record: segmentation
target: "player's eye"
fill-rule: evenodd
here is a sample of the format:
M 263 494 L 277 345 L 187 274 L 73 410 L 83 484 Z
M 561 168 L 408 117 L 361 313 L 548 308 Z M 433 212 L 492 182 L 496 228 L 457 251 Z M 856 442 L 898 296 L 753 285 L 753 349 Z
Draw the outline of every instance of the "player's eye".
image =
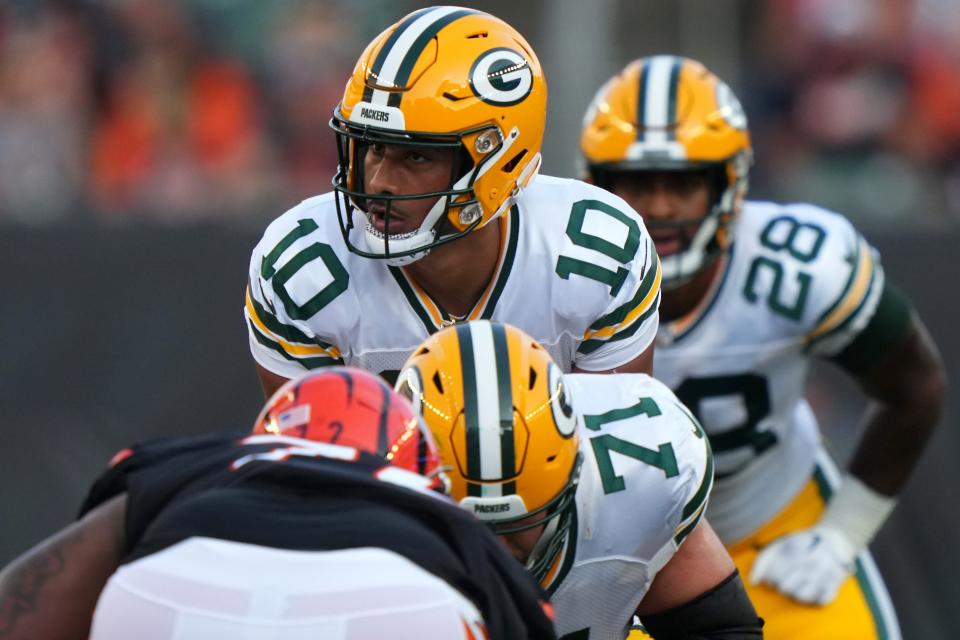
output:
M 412 149 L 407 152 L 407 160 L 414 164 L 423 164 L 428 162 L 432 159 L 429 153 L 416 149 Z

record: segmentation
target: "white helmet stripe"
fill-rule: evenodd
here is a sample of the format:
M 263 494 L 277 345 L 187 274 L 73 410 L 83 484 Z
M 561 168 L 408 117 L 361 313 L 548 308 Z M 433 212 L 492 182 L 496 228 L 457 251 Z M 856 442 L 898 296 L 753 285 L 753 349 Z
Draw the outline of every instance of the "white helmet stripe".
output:
M 378 85 L 385 86 L 395 85 L 397 76 L 403 62 L 413 46 L 417 43 L 421 36 L 446 17 L 454 13 L 464 11 L 459 7 L 438 7 L 422 14 L 406 27 L 384 56 L 384 51 L 378 55 L 378 60 L 382 59 L 375 81 Z M 386 106 L 391 92 L 374 89 L 371 101 L 374 105 Z M 403 79 L 404 85 L 407 79 Z
M 475 362 L 475 376 L 477 407 L 477 424 L 479 431 L 480 473 L 483 480 L 498 480 L 503 477 L 500 430 L 500 399 L 496 355 L 491 325 L 487 322 L 475 322 L 470 324 L 470 334 Z M 484 485 L 483 497 L 498 497 L 502 495 L 501 484 Z
M 646 129 L 646 141 L 652 143 L 666 142 L 669 137 L 666 128 L 676 116 L 671 111 L 671 94 L 675 94 L 672 86 L 675 79 L 673 71 L 678 62 L 677 58 L 670 56 L 655 56 L 649 61 L 646 76 L 646 85 L 643 92 L 645 103 L 643 107 L 644 121 L 643 125 Z

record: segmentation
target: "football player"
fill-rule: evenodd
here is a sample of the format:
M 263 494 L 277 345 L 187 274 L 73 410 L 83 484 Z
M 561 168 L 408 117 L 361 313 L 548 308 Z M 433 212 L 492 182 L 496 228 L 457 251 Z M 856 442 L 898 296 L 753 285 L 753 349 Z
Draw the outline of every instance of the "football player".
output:
M 548 89 L 536 54 L 517 31 L 488 13 L 457 7 L 430 7 L 410 14 L 380 34 L 362 54 L 331 119 L 340 155 L 332 192 L 305 200 L 271 223 L 251 256 L 245 311 L 251 349 L 266 393 L 307 369 L 342 363 L 374 371 L 392 380 L 410 353 L 431 333 L 458 321 L 486 318 L 510 322 L 530 333 L 551 352 L 563 369 L 649 371 L 658 318 L 660 267 L 654 248 L 640 218 L 621 198 L 582 182 L 539 175 Z
M 0 574 L 0 636 L 7 638 L 177 639 L 240 638 L 437 638 L 553 638 L 552 622 L 538 586 L 487 530 L 438 491 L 446 486 L 433 442 L 408 403 L 372 373 L 340 367 L 292 380 L 269 401 L 257 421 L 254 433 L 161 439 L 122 451 L 92 488 L 79 521 L 24 555 Z
M 937 350 L 905 296 L 885 278 L 877 253 L 842 215 L 811 205 L 745 201 L 752 149 L 744 111 L 730 88 L 700 63 L 680 57 L 656 56 L 634 61 L 599 89 L 584 119 L 581 148 L 590 180 L 619 194 L 642 213 L 663 263 L 663 321 L 657 339 L 655 372 L 697 416 L 713 443 L 717 476 L 708 516 L 741 571 L 753 585 L 747 587 L 771 638 L 898 638 L 898 623 L 867 547 L 890 513 L 940 414 L 946 380 Z M 803 394 L 807 373 L 814 357 L 830 361 L 851 376 L 876 405 L 846 473 L 841 477 L 824 451 L 816 420 Z
M 697 422 L 665 386 L 644 374 L 563 374 L 544 348 L 521 330 L 506 324 L 476 321 L 444 329 L 425 341 L 413 354 L 399 376 L 397 390 L 412 401 L 433 434 L 451 482 L 451 496 L 475 516 L 491 525 L 506 545 L 552 595 L 558 635 L 569 640 L 625 638 L 636 613 L 654 638 L 761 638 L 761 625 L 730 557 L 703 517 L 713 479 L 713 462 L 708 441 Z

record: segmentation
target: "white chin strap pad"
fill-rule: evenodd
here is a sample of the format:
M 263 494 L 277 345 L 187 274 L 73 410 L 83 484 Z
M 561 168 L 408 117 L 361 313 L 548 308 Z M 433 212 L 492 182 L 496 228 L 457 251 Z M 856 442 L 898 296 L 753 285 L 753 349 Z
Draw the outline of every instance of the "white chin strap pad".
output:
M 703 266 L 706 247 L 715 235 L 718 224 L 717 213 L 713 212 L 703 220 L 694 236 L 688 249 L 669 256 L 661 257 L 662 278 L 665 283 L 674 281 L 681 282 L 695 273 Z
M 526 566 L 530 570 L 546 551 L 551 540 L 556 536 L 559 525 L 559 521 L 562 516 L 552 517 L 547 524 L 537 541 L 527 560 Z

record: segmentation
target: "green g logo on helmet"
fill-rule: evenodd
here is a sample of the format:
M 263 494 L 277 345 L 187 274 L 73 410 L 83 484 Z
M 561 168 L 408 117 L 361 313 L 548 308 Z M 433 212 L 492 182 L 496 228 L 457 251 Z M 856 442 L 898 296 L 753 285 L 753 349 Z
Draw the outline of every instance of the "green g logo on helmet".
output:
M 486 52 L 474 62 L 470 72 L 470 85 L 474 94 L 488 104 L 504 106 L 514 105 L 524 100 L 531 91 L 533 83 L 533 74 L 528 60 L 515 51 L 507 48 L 495 48 Z

